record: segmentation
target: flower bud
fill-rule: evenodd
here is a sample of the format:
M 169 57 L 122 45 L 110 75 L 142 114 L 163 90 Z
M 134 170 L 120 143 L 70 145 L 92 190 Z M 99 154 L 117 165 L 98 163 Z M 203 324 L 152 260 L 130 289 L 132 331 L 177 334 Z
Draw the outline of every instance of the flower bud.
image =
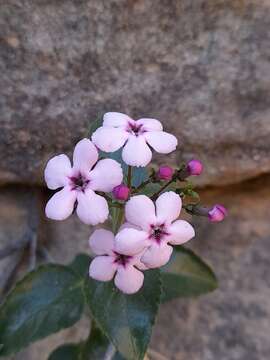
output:
M 173 175 L 174 171 L 171 167 L 167 166 L 160 166 L 157 175 L 158 179 L 163 180 L 171 180 Z
M 129 196 L 129 191 L 130 193 L 129 187 L 123 184 L 121 184 L 117 186 L 113 189 L 113 194 L 115 198 L 115 199 L 120 200 L 127 200 Z
M 190 160 L 187 165 L 187 171 L 189 175 L 194 175 L 196 176 L 201 174 L 203 170 L 203 166 L 201 162 L 201 161 L 194 159 L 195 160 Z
M 208 212 L 208 217 L 211 222 L 219 222 L 223 220 L 227 215 L 227 210 L 224 206 L 217 204 L 218 205 L 214 205 Z

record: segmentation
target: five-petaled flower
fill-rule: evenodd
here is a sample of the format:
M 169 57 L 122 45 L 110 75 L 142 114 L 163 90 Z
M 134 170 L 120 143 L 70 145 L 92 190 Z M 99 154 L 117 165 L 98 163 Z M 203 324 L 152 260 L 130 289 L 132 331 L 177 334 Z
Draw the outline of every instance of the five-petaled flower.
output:
M 92 136 L 92 140 L 99 149 L 106 152 L 113 152 L 123 147 L 122 156 L 124 162 L 131 166 L 146 166 L 151 160 L 152 154 L 150 146 L 159 153 L 167 154 L 175 150 L 177 145 L 177 140 L 175 136 L 163 131 L 162 125 L 158 120 L 149 118 L 142 118 L 135 121 L 125 114 L 114 112 L 109 112 L 104 115 L 103 126 L 97 129 Z
M 140 261 L 141 254 L 136 252 L 130 251 L 128 255 L 121 253 L 116 246 L 114 234 L 110 231 L 102 229 L 99 229 L 94 231 L 89 240 L 89 244 L 92 250 L 97 256 L 92 261 L 90 265 L 89 272 L 90 277 L 100 281 L 109 281 L 113 279 L 116 286 L 118 288 L 123 292 L 127 294 L 132 294 L 138 291 L 143 286 L 144 276 L 140 270 L 146 270 L 146 268 Z M 127 237 L 126 242 L 130 241 Z
M 108 217 L 109 211 L 107 202 L 104 197 L 95 193 L 95 191 L 107 192 L 111 192 L 113 188 L 121 183 L 123 178 L 123 174 L 120 164 L 111 159 L 105 159 L 97 162 L 98 158 L 98 152 L 94 144 L 89 139 L 82 139 L 75 147 L 73 155 L 73 168 L 71 165 L 69 158 L 63 154 L 56 156 L 49 160 L 45 169 L 45 180 L 49 189 L 54 190 L 63 186 L 63 189 L 54 194 L 47 204 L 45 210 L 47 217 L 56 220 L 64 220 L 72 214 L 75 205 L 77 202 L 76 212 L 81 221 L 85 223 L 94 225 L 104 222 Z
M 128 223 L 116 236 L 115 240 L 118 251 L 126 255 L 138 253 L 142 253 L 141 261 L 147 268 L 155 268 L 165 265 L 169 260 L 173 250 L 172 245 L 179 245 L 184 243 L 194 237 L 195 233 L 193 228 L 187 221 L 181 220 L 176 220 L 180 214 L 182 203 L 180 196 L 173 192 L 169 191 L 164 193 L 157 198 L 155 205 L 151 199 L 144 195 L 138 195 L 133 197 L 126 203 L 125 210 L 125 216 Z

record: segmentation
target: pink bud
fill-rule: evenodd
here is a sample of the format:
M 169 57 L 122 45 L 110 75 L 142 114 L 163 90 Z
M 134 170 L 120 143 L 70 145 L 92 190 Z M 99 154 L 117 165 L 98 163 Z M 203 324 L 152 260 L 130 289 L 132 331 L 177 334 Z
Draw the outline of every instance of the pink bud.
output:
M 171 167 L 167 166 L 161 166 L 158 171 L 157 175 L 159 179 L 164 180 L 171 180 L 173 175 L 174 170 Z
M 128 199 L 130 190 L 129 189 L 126 185 L 122 184 L 120 184 L 113 189 L 113 193 L 114 197 L 118 200 L 126 200 Z
M 190 176 L 191 175 L 199 175 L 201 174 L 203 170 L 203 166 L 201 162 L 201 161 L 194 159 L 195 160 L 190 160 L 187 165 L 187 170 Z
M 218 205 L 214 205 L 212 209 L 210 209 L 208 213 L 208 217 L 211 222 L 219 222 L 221 221 L 227 216 L 228 212 L 226 208 L 224 206 L 217 204 Z

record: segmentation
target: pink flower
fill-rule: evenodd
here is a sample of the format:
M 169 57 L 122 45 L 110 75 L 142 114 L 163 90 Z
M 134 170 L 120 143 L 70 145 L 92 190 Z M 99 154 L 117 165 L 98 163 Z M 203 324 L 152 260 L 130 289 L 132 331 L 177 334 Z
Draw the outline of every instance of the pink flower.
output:
M 148 268 L 153 268 L 165 265 L 169 260 L 173 250 L 172 245 L 177 245 L 182 244 L 194 237 L 195 233 L 193 228 L 187 221 L 181 220 L 174 221 L 179 217 L 181 209 L 182 203 L 180 196 L 171 191 L 164 193 L 157 198 L 155 205 L 151 199 L 144 195 L 133 196 L 126 204 L 125 211 L 126 219 L 128 223 L 125 228 L 116 235 L 116 249 L 123 254 L 137 253 L 142 252 L 141 262 Z
M 123 184 L 116 186 L 113 190 L 113 194 L 115 198 L 115 199 L 120 200 L 124 200 L 124 201 L 128 199 L 130 191 L 129 187 L 124 184 Z
M 108 112 L 104 116 L 103 126 L 97 129 L 92 136 L 92 140 L 96 145 L 97 147 L 106 152 L 113 152 L 123 147 L 122 156 L 124 162 L 129 165 L 134 166 L 146 166 L 151 161 L 152 153 L 149 146 L 159 153 L 167 154 L 175 150 L 177 145 L 177 140 L 175 136 L 164 131 L 161 123 L 157 119 L 143 118 L 135 121 L 125 114 L 114 112 Z
M 226 216 L 227 216 L 228 212 L 226 208 L 222 205 L 216 204 L 218 205 L 214 205 L 212 209 L 210 209 L 208 213 L 208 217 L 211 222 L 219 222 L 223 221 Z
M 90 277 L 100 281 L 111 281 L 115 275 L 114 282 L 116 287 L 126 294 L 132 294 L 138 291 L 143 285 L 144 276 L 142 272 L 137 269 L 146 270 L 146 268 L 140 261 L 141 254 L 138 254 L 131 251 L 129 255 L 123 254 L 116 249 L 115 244 L 114 234 L 110 231 L 102 229 L 98 229 L 90 236 L 89 243 L 92 250 L 98 256 L 94 258 L 90 265 L 89 272 Z
M 52 196 L 48 202 L 45 210 L 47 217 L 56 220 L 63 220 L 69 217 L 73 212 L 75 203 L 77 202 L 76 212 L 81 221 L 85 223 L 94 225 L 104 222 L 108 217 L 109 211 L 107 201 L 101 196 L 96 194 L 95 191 L 110 192 L 114 187 L 122 182 L 123 176 L 122 170 L 120 164 L 111 159 L 105 159 L 98 162 L 98 151 L 92 142 L 86 138 L 77 143 L 74 150 L 73 157 L 73 166 L 72 168 L 69 158 L 63 154 L 56 156 L 49 160 L 45 169 L 45 180 L 49 189 L 54 190 L 61 187 L 64 188 Z

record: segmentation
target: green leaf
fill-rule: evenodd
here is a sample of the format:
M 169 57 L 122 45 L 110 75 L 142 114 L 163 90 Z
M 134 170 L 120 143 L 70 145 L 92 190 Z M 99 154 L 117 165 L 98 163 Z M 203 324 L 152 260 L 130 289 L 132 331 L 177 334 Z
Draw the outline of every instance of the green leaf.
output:
M 7 297 L 5 301 L 0 308 L 0 344 L 4 345 L 0 352 L 0 356 L 8 355 L 17 352 L 32 342 L 36 341 L 60 330 L 71 326 L 79 320 L 83 311 L 84 299 L 82 289 L 83 280 L 77 274 L 68 267 L 60 265 L 50 264 L 40 267 L 36 270 L 26 275 L 15 287 Z
M 69 265 L 73 271 L 77 273 L 81 278 L 84 278 L 89 275 L 88 274 L 89 267 L 91 260 L 90 256 L 86 254 L 80 253 L 82 254 L 78 254 L 70 265 Z
M 93 325 L 89 338 L 85 341 L 77 344 L 66 344 L 61 346 L 52 352 L 48 360 L 83 360 L 87 359 L 96 360 L 104 359 L 110 343 L 106 336 L 102 333 L 100 329 Z M 113 356 L 112 360 L 125 360 L 117 351 Z
M 131 183 L 133 187 L 137 187 L 148 178 L 148 176 L 146 168 L 142 167 L 132 167 L 132 181 Z M 100 156 L 104 158 L 110 158 L 115 160 L 121 164 L 124 174 L 124 178 L 126 182 L 126 180 L 128 172 L 128 166 L 122 159 L 122 148 L 117 151 L 112 153 L 108 153 L 100 151 Z
M 91 122 L 89 135 L 90 139 L 92 135 L 97 129 L 98 128 L 102 126 L 103 120 L 102 116 L 98 116 L 100 117 L 96 117 L 98 118 L 92 122 Z
M 211 268 L 196 255 L 192 251 L 181 246 L 175 246 L 172 257 L 169 263 L 162 268 L 161 278 L 162 280 L 162 303 L 179 297 L 193 297 L 210 292 L 216 289 L 218 285 L 216 277 Z
M 81 348 L 81 344 L 66 344 L 59 347 L 51 353 L 48 359 L 49 360 L 80 360 Z
M 86 299 L 93 317 L 98 325 L 120 353 L 128 360 L 142 360 L 150 340 L 152 328 L 159 306 L 161 291 L 160 274 L 158 270 L 149 270 L 145 272 L 145 279 L 143 288 L 137 293 L 133 295 L 125 295 L 115 288 L 112 282 L 103 283 L 90 279 L 85 284 L 85 291 Z

